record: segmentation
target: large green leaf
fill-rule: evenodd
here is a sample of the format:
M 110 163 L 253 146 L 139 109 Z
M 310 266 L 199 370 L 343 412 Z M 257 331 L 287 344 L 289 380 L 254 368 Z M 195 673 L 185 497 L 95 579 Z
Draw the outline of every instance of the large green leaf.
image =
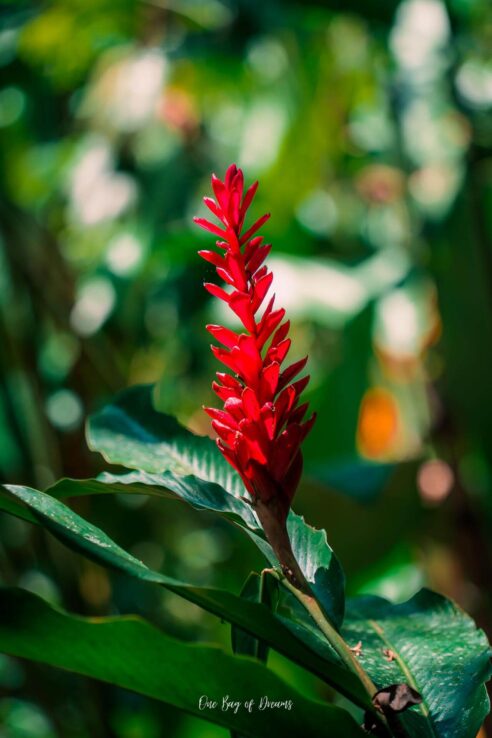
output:
M 181 477 L 173 472 L 151 473 L 144 471 L 133 471 L 122 474 L 103 472 L 95 479 L 76 480 L 72 479 L 62 479 L 47 490 L 49 494 L 59 499 L 81 496 L 113 493 L 150 495 L 167 499 L 181 499 L 196 508 L 220 513 L 232 521 L 261 535 L 260 525 L 251 507 L 248 503 L 224 490 L 219 484 L 190 475 Z
M 241 498 L 246 493 L 239 477 L 226 461 L 211 439 L 195 435 L 182 427 L 173 419 L 155 410 L 152 399 L 152 386 L 131 387 L 89 420 L 87 433 L 89 446 L 102 454 L 107 461 L 136 470 L 124 476 L 104 474 L 99 481 L 105 484 L 117 486 L 118 492 L 124 484 L 127 490 L 136 493 L 163 487 L 194 506 L 219 512 L 242 524 L 275 567 L 278 563 L 272 550 L 264 541 L 261 529 L 250 505 Z M 316 530 L 291 511 L 288 521 L 288 528 L 294 554 L 304 574 L 311 585 L 320 603 L 335 625 L 339 627 L 343 618 L 344 604 L 344 576 L 340 565 L 328 543 L 325 531 Z M 54 495 L 67 494 L 68 481 L 61 490 L 53 489 Z M 92 482 L 91 489 L 96 490 Z
M 71 548 L 91 558 L 104 566 L 109 566 L 139 579 L 161 585 L 247 632 L 274 648 L 288 658 L 314 673 L 361 707 L 371 707 L 367 695 L 357 677 L 335 661 L 319 655 L 318 650 L 303 642 L 302 633 L 294 632 L 274 616 L 265 606 L 244 600 L 231 593 L 220 590 L 202 588 L 187 584 L 152 570 L 123 550 L 102 531 L 79 516 L 62 502 L 47 494 L 26 487 L 5 485 L 4 489 L 13 499 L 22 504 L 51 532 Z
M 152 396 L 153 386 L 134 386 L 119 395 L 99 412 L 90 418 L 87 429 L 87 438 L 90 448 L 101 453 L 108 462 L 162 476 L 168 484 L 175 478 L 181 486 L 190 477 L 219 485 L 227 492 L 237 497 L 244 495 L 245 491 L 241 480 L 210 439 L 190 433 L 173 418 L 155 410 Z M 190 503 L 196 495 L 196 503 L 201 505 L 200 495 L 190 488 Z
M 405 682 L 422 694 L 423 702 L 401 716 L 400 720 L 412 738 L 475 738 L 490 706 L 484 683 L 489 679 L 491 672 L 490 659 L 491 653 L 487 638 L 470 617 L 449 600 L 425 588 L 407 602 L 395 605 L 379 597 L 360 597 L 348 601 L 343 635 L 350 642 L 362 642 L 360 662 L 379 688 L 392 683 Z
M 191 477 L 181 479 L 177 477 L 170 479 L 167 474 L 158 475 L 140 471 L 117 475 L 105 472 L 96 479 L 79 480 L 63 479 L 48 490 L 48 494 L 60 500 L 79 496 L 116 493 L 141 494 L 164 498 L 177 497 L 188 502 L 197 508 L 219 513 L 228 520 L 237 524 L 255 542 L 272 566 L 278 566 L 278 561 L 272 549 L 266 540 L 250 505 L 224 491 L 219 485 Z M 327 614 L 336 626 L 340 628 L 344 611 L 344 574 L 339 562 L 328 543 L 325 531 L 316 529 L 308 525 L 302 517 L 290 511 L 287 523 L 291 543 L 300 566 Z
M 469 616 L 448 599 L 424 588 L 408 601 L 401 604 L 393 604 L 382 598 L 373 596 L 349 598 L 342 634 L 348 645 L 353 646 L 361 642 L 360 663 L 378 688 L 404 682 L 422 694 L 423 702 L 397 717 L 404 730 L 402 734 L 414 738 L 476 738 L 477 733 L 489 709 L 489 702 L 484 684 L 491 675 L 491 650 L 486 637 Z M 277 610 L 277 615 L 294 633 L 301 628 L 303 640 L 329 658 L 329 647 L 293 594 L 283 591 Z
M 248 658 L 229 655 L 219 647 L 184 643 L 171 638 L 143 619 L 133 616 L 106 618 L 85 618 L 69 615 L 53 607 L 31 593 L 17 589 L 0 589 L 0 652 L 36 661 L 111 683 L 170 704 L 205 719 L 254 738 L 270 738 L 274 735 L 296 738 L 301 735 L 315 738 L 322 733 L 358 738 L 364 735 L 349 714 L 340 708 L 307 699 L 258 662 Z M 292 709 L 257 709 L 264 695 L 271 701 L 292 701 Z M 242 704 L 238 710 L 222 710 L 222 700 L 226 695 Z M 200 698 L 203 694 L 219 703 L 215 709 L 200 709 Z M 244 701 L 253 699 L 256 707 L 251 713 L 244 707 Z

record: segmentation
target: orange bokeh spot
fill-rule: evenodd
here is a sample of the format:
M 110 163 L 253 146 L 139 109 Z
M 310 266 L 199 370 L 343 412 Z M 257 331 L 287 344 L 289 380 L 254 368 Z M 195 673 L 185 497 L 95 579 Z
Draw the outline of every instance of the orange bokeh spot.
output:
M 390 392 L 382 388 L 374 388 L 367 391 L 362 399 L 359 416 L 357 435 L 357 443 L 359 450 L 364 456 L 374 459 L 378 459 L 388 454 L 395 441 L 399 425 L 398 414 L 398 407 L 396 401 Z

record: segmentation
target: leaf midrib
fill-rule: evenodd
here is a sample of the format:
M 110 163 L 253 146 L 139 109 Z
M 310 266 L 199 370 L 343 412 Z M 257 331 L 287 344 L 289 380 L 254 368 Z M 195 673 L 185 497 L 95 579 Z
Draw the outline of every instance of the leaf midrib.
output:
M 422 698 L 422 702 L 417 706 L 419 711 L 425 719 L 430 729 L 431 733 L 434 738 L 440 738 L 435 728 L 427 702 L 418 685 L 412 673 L 407 666 L 403 658 L 400 654 L 399 650 L 388 637 L 383 627 L 376 621 L 376 620 L 370 619 L 367 622 L 373 629 L 387 648 L 391 650 L 399 667 L 406 679 L 408 684 L 420 694 Z

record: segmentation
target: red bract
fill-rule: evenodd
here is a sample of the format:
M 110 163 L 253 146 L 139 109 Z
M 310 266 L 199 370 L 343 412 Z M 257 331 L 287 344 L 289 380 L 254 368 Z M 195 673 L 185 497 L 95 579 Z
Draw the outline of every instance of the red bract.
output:
M 204 286 L 211 294 L 225 302 L 241 321 L 245 331 L 238 333 L 219 325 L 210 325 L 206 327 L 222 347 L 212 346 L 212 351 L 231 373 L 217 372 L 218 382 L 213 382 L 213 389 L 223 402 L 223 409 L 206 408 L 218 437 L 218 446 L 225 457 L 239 473 L 254 502 L 260 501 L 268 505 L 274 500 L 281 517 L 286 516 L 301 475 L 302 465 L 301 443 L 313 425 L 315 416 L 304 422 L 308 405 L 298 403 L 301 394 L 310 377 L 294 380 L 306 365 L 307 357 L 288 366 L 283 366 L 290 347 L 289 321 L 284 321 L 285 309 L 274 307 L 275 295 L 266 301 L 274 276 L 263 263 L 272 246 L 263 243 L 263 236 L 255 235 L 270 215 L 264 215 L 248 228 L 244 227 L 245 218 L 258 186 L 257 181 L 244 192 L 243 171 L 231 164 L 223 182 L 213 175 L 212 186 L 216 199 L 204 198 L 204 202 L 221 224 L 215 224 L 203 218 L 194 218 L 196 223 L 219 238 L 216 243 L 221 252 L 199 251 L 200 256 L 215 266 L 218 276 L 225 282 L 228 290 L 208 282 Z

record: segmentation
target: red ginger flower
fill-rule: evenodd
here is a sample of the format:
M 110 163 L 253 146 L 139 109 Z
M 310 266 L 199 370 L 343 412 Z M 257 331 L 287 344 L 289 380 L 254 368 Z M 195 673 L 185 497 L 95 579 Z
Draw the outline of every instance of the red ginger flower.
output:
M 299 404 L 300 394 L 309 381 L 309 376 L 293 381 L 305 366 L 308 357 L 282 368 L 291 344 L 288 334 L 290 322 L 284 321 L 285 309 L 274 309 L 275 295 L 271 296 L 260 318 L 258 314 L 271 286 L 273 275 L 263 263 L 272 246 L 263 242 L 263 237 L 255 235 L 270 216 L 264 215 L 245 231 L 243 225 L 258 186 L 257 181 L 244 193 L 243 171 L 232 164 L 227 170 L 224 182 L 212 175 L 212 186 L 216 199 L 204 198 L 205 204 L 220 222 L 220 226 L 202 218 L 193 219 L 198 225 L 219 237 L 216 244 L 225 254 L 206 250 L 198 252 L 201 257 L 215 266 L 218 276 L 233 289 L 228 292 L 215 284 L 205 283 L 205 288 L 213 295 L 227 303 L 243 324 L 245 331 L 239 334 L 219 325 L 208 325 L 207 329 L 225 348 L 212 346 L 213 354 L 233 373 L 217 372 L 218 382 L 213 382 L 213 389 L 224 404 L 223 409 L 206 408 L 218 437 L 217 443 L 224 456 L 239 473 L 255 504 L 275 505 L 277 519 L 285 519 L 298 484 L 302 469 L 301 444 L 314 423 L 315 415 L 303 423 L 308 403 Z

